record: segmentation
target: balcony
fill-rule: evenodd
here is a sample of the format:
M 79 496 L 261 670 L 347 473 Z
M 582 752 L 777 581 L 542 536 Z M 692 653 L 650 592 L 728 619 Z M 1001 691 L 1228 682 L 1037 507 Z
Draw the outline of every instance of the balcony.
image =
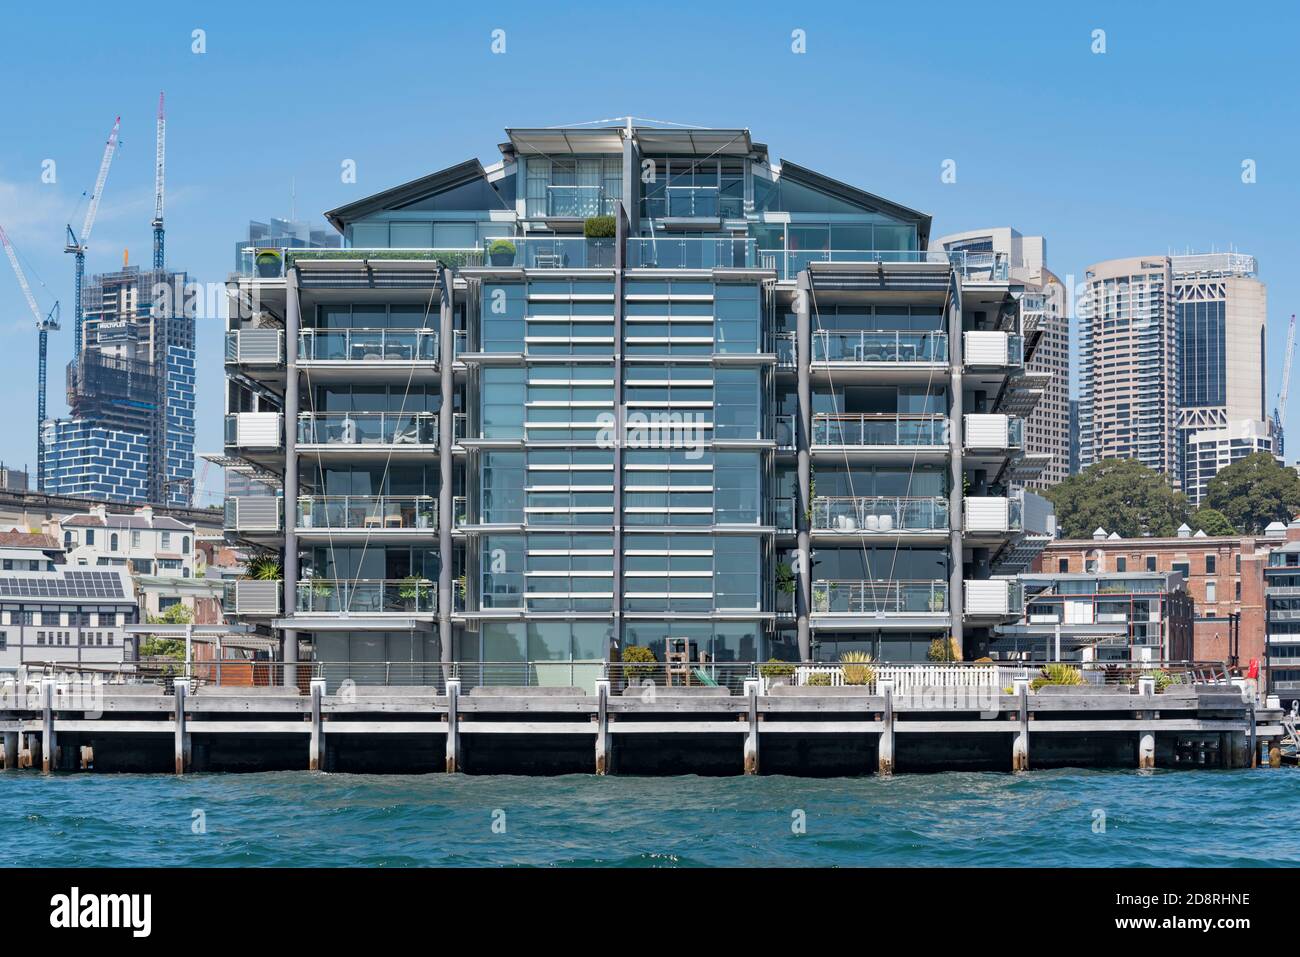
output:
M 1020 531 L 1023 527 L 1021 499 L 1002 497 L 979 496 L 965 498 L 963 506 L 963 530 L 970 534 L 1001 534 Z
M 368 537 L 373 534 L 430 532 L 436 530 L 438 514 L 437 501 L 433 496 L 363 495 L 320 495 L 299 497 L 296 509 L 296 529 L 303 535 L 321 534 L 330 535 L 362 532 Z
M 241 329 L 227 332 L 225 342 L 225 363 L 235 365 L 268 368 L 281 368 L 285 363 L 284 332 L 278 329 Z
M 295 264 L 319 262 L 363 262 L 377 266 L 385 262 L 412 262 L 431 263 L 436 261 L 454 271 L 483 264 L 484 251 L 481 247 L 408 249 L 396 248 L 267 248 L 250 246 L 241 250 L 239 267 L 235 275 L 252 279 L 279 279 L 284 277 L 287 268 Z
M 850 249 L 828 250 L 797 250 L 766 249 L 757 251 L 757 265 L 763 269 L 774 270 L 779 280 L 793 280 L 812 263 L 852 263 L 871 264 L 878 263 L 901 264 L 929 264 L 946 266 L 962 261 L 962 256 L 941 250 L 854 250 Z
M 416 361 L 438 362 L 438 332 L 433 329 L 364 328 L 340 329 L 305 329 L 300 332 L 298 347 L 298 360 L 309 362 L 379 362 L 408 363 Z
M 225 419 L 225 446 L 232 449 L 255 450 L 280 450 L 283 446 L 283 414 L 278 412 L 240 412 L 226 414 Z
M 796 449 L 797 437 L 797 417 L 791 413 L 783 415 L 776 415 L 769 417 L 768 435 L 775 442 L 777 450 L 788 451 Z
M 547 189 L 544 219 L 571 219 L 584 220 L 591 217 L 615 215 L 620 197 L 606 192 L 603 187 L 583 185 L 549 185 Z
M 948 584 L 943 581 L 834 581 L 822 580 L 812 582 L 812 612 L 818 615 L 870 616 L 910 614 L 945 614 L 948 610 Z
M 1023 365 L 1024 340 L 1022 336 L 996 331 L 968 331 L 962 333 L 964 365 L 970 368 L 986 368 L 990 369 L 1017 368 Z
M 345 412 L 341 413 L 304 413 L 300 415 L 298 425 L 298 442 L 300 446 L 317 446 L 329 449 L 364 447 L 390 449 L 434 451 L 438 446 L 438 417 L 436 413 L 424 412 L 409 413 L 389 412 Z
M 971 451 L 1014 451 L 1022 448 L 1024 423 L 1022 419 L 1002 414 L 968 414 L 963 417 L 964 449 Z
M 983 580 L 965 580 L 964 585 L 964 618 L 1020 618 L 1024 613 L 1025 608 L 1023 588 L 1019 581 L 1012 579 L 987 579 Z
M 627 267 L 649 269 L 688 269 L 699 270 L 753 268 L 757 266 L 755 241 L 751 239 L 683 238 L 656 237 L 630 238 L 627 242 Z
M 909 533 L 944 532 L 948 530 L 948 501 L 941 497 L 817 497 L 812 503 L 812 530 L 817 531 L 892 535 Z
M 261 496 L 238 496 L 227 498 L 224 505 L 224 528 L 226 532 L 243 533 L 277 533 L 282 531 L 283 508 L 281 496 L 259 495 Z
M 942 332 L 816 330 L 812 334 L 812 362 L 898 365 L 903 364 L 946 365 L 948 361 L 947 334 Z
M 616 241 L 612 239 L 595 239 L 547 236 L 535 238 L 513 237 L 484 240 L 483 250 L 487 265 L 496 268 L 551 269 L 587 269 L 591 268 L 612 269 L 616 262 Z
M 1009 261 L 1006 253 L 994 252 L 974 252 L 966 251 L 960 261 L 960 270 L 964 279 L 971 282 L 1006 282 L 1009 278 Z
M 796 518 L 797 512 L 796 499 L 792 496 L 781 496 L 773 499 L 769 505 L 769 515 L 768 524 L 774 527 L 778 532 L 791 533 L 796 530 Z
M 302 615 L 322 614 L 331 615 L 431 615 L 436 613 L 437 587 L 431 580 L 412 577 L 398 580 L 359 579 L 355 580 L 313 579 L 298 581 L 297 587 L 296 613 Z
M 907 449 L 947 449 L 948 419 L 942 415 L 902 415 L 871 413 L 849 414 L 821 413 L 814 416 L 812 424 L 812 445 L 816 448 L 846 448 L 871 450 Z
M 278 580 L 240 580 L 224 582 L 222 610 L 225 614 L 250 617 L 273 617 L 281 614 L 281 590 L 282 582 Z

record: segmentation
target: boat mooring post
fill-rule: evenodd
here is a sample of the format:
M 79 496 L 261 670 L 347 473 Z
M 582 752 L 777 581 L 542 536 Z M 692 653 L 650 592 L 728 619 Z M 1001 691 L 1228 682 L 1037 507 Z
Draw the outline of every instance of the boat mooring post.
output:
M 177 678 L 173 686 L 175 706 L 174 766 L 176 775 L 182 775 L 186 769 L 186 760 L 188 749 L 188 733 L 186 729 L 187 719 L 185 708 L 188 688 L 185 680 Z
M 1018 729 L 1013 741 L 1012 770 L 1017 771 L 1029 770 L 1029 718 L 1028 705 L 1029 677 L 1013 678 L 1013 690 L 1018 699 Z
M 895 682 L 891 679 L 882 679 L 878 684 L 878 689 L 883 697 L 883 704 L 881 716 L 881 729 L 878 738 L 878 773 L 883 776 L 889 776 L 893 773 L 895 761 L 894 706 L 894 688 Z
M 18 769 L 19 732 L 15 731 L 6 731 L 3 735 L 4 759 L 4 765 L 5 769 Z
M 54 751 L 56 744 L 53 715 L 53 701 L 55 689 L 55 678 L 47 677 L 41 681 L 42 733 L 41 737 L 42 747 L 41 764 L 43 773 L 48 774 L 54 765 Z
M 595 688 L 597 700 L 597 711 L 596 718 L 597 726 L 595 750 L 595 774 L 604 776 L 610 772 L 610 740 L 608 732 L 608 703 L 611 683 L 608 678 L 596 679 Z
M 1139 769 L 1150 769 L 1155 767 L 1155 738 L 1154 729 L 1149 727 L 1143 729 L 1139 734 Z M 1138 693 L 1140 697 L 1151 699 L 1150 703 L 1154 704 L 1155 680 L 1153 676 L 1143 676 L 1138 678 Z M 1151 720 L 1154 716 L 1154 710 L 1139 711 L 1139 715 L 1145 720 Z
M 311 726 L 309 752 L 309 771 L 319 771 L 322 767 L 323 748 L 324 744 L 322 708 L 322 702 L 325 692 L 326 678 L 310 678 L 311 713 Z
M 759 725 L 757 704 L 761 688 L 761 679 L 756 678 L 750 679 L 744 680 L 744 693 L 747 703 L 747 727 L 744 744 L 744 774 L 755 775 L 759 773 Z
M 445 769 L 447 773 L 455 773 L 460 769 L 461 755 L 459 734 L 458 701 L 461 684 L 461 679 L 457 678 L 447 679 L 447 697 L 448 703 L 445 760 Z

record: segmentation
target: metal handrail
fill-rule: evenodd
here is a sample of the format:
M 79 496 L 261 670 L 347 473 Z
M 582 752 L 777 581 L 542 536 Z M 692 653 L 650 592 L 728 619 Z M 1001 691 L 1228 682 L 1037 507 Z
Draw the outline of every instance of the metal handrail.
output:
M 298 498 L 295 521 L 298 529 L 386 530 L 433 529 L 437 528 L 437 506 L 435 497 L 427 495 L 303 495 Z
M 315 444 L 332 445 L 403 445 L 407 444 L 436 446 L 438 442 L 438 413 L 424 412 L 367 412 L 311 413 L 300 413 L 298 442 L 305 445 Z
M 813 613 L 881 614 L 898 613 L 946 613 L 948 609 L 948 582 L 938 580 L 860 580 L 816 580 L 812 584 Z
M 438 334 L 436 329 L 417 329 L 350 327 L 338 329 L 303 329 L 299 333 L 298 359 L 308 361 L 438 361 Z
M 818 496 L 812 503 L 812 529 L 857 532 L 932 531 L 948 529 L 948 500 L 942 497 L 849 496 Z
M 935 363 L 946 364 L 948 360 L 947 333 L 939 331 L 836 330 L 823 329 L 812 331 L 812 362 L 846 361 L 870 363 L 875 362 L 898 363 Z
M 405 579 L 355 579 L 349 580 L 312 578 L 298 581 L 296 591 L 296 608 L 299 613 L 356 614 L 430 614 L 437 611 L 437 584 L 429 579 L 413 577 Z
M 943 446 L 947 444 L 948 417 L 942 414 L 836 413 L 816 413 L 813 418 L 812 445 L 817 446 Z

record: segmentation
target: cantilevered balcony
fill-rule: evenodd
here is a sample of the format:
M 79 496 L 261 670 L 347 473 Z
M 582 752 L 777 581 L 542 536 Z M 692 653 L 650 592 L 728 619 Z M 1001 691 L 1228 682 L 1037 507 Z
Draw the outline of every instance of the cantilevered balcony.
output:
M 395 580 L 356 579 L 346 580 L 314 578 L 297 582 L 296 615 L 356 616 L 393 616 L 432 615 L 436 613 L 437 599 L 437 584 L 429 579 L 413 577 Z
M 438 415 L 430 412 L 344 412 L 340 413 L 304 413 L 300 415 L 298 425 L 298 451 L 320 454 L 363 456 L 369 453 L 390 454 L 429 454 L 437 451 L 438 443 Z
M 224 583 L 222 608 L 225 614 L 246 617 L 274 617 L 281 613 L 282 582 L 278 580 L 251 580 L 228 581 Z
M 224 530 L 228 533 L 256 536 L 266 536 L 278 534 L 283 530 L 283 517 L 282 498 L 277 495 L 251 495 L 226 498 L 224 505 Z
M 948 362 L 947 336 L 944 332 L 814 330 L 811 343 L 813 363 L 846 364 L 888 368 L 900 366 L 946 366 Z
M 963 499 L 963 529 L 968 535 L 1003 536 L 1009 533 L 1019 532 L 1023 527 L 1021 499 L 1016 498 L 989 496 L 971 496 Z
M 948 532 L 948 500 L 941 497 L 910 497 L 872 496 L 868 497 L 818 497 L 813 500 L 811 521 L 813 533 L 896 536 L 916 535 L 942 537 Z
M 251 370 L 282 369 L 285 363 L 284 334 L 283 330 L 271 328 L 251 328 L 227 331 L 225 342 L 225 363 Z
M 298 348 L 299 362 L 358 363 L 384 362 L 406 364 L 419 361 L 435 362 L 439 359 L 437 329 L 367 328 L 342 328 L 338 329 L 303 329 L 300 334 Z M 436 309 L 431 321 L 438 322 Z
M 962 333 L 963 347 L 963 362 L 966 367 L 972 369 L 1006 370 L 1017 369 L 1023 365 L 1024 357 L 1024 340 L 1022 336 L 1000 331 L 967 331 Z
M 301 539 L 319 538 L 339 542 L 416 538 L 435 535 L 438 524 L 438 505 L 436 497 L 425 495 L 309 495 L 300 497 L 297 502 L 295 527 Z
M 696 238 L 655 236 L 627 239 L 627 264 L 629 268 L 698 270 L 758 268 L 755 241 L 751 239 Z
M 946 581 L 894 581 L 882 580 L 864 581 L 820 580 L 812 582 L 812 611 L 815 616 L 839 616 L 865 618 L 888 616 L 944 616 L 948 610 L 948 585 Z
M 965 619 L 985 620 L 1018 619 L 1024 614 L 1024 600 L 1023 587 L 1018 580 L 1009 578 L 992 578 L 983 580 L 965 580 L 964 585 L 964 598 L 963 611 Z
M 546 236 L 542 237 L 502 237 L 484 240 L 485 269 L 612 269 L 615 264 L 615 239 L 593 239 L 574 237 Z
M 948 420 L 944 415 L 904 415 L 881 413 L 822 413 L 814 416 L 812 423 L 812 444 L 814 451 L 834 451 L 868 458 L 899 456 L 933 459 L 947 454 Z
M 797 250 L 764 249 L 756 251 L 757 263 L 761 268 L 775 271 L 778 279 L 791 281 L 811 265 L 821 263 L 868 264 L 927 264 L 948 267 L 953 261 L 961 261 L 960 254 L 951 254 L 943 250 L 857 250 L 851 249 L 823 250 Z

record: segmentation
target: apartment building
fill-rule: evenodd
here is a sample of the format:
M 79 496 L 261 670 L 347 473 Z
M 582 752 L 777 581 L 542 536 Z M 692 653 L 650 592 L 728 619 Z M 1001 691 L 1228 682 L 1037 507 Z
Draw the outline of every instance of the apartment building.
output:
M 65 665 L 117 663 L 134 657 L 133 640 L 124 629 L 138 621 L 138 608 L 128 573 L 123 569 L 80 569 L 64 565 L 38 570 L 0 572 L 0 668 L 47 664 Z
M 1264 406 L 1266 292 L 1253 257 L 1235 253 L 1116 259 L 1089 267 L 1078 306 L 1080 322 L 1080 454 L 1083 467 L 1108 458 L 1135 458 L 1164 473 L 1198 505 L 1209 480 L 1222 467 L 1251 453 L 1272 448 L 1272 437 Z
M 1048 488 L 1070 476 L 1071 440 L 1069 320 L 1065 285 L 1046 265 L 1046 242 L 1042 236 L 1024 236 L 1010 226 L 951 234 L 936 241 L 945 250 L 962 252 L 969 264 L 985 257 L 1007 271 L 1009 279 L 1024 284 L 1020 302 L 1025 353 L 1024 368 L 1019 384 L 1025 395 L 1036 399 L 1025 417 L 1025 446 L 1029 452 L 1050 457 L 1039 475 L 1025 484 L 1031 488 Z
M 626 126 L 507 130 L 498 162 L 468 161 L 326 213 L 347 248 L 284 251 L 231 280 L 225 465 L 281 489 L 280 496 L 235 496 L 226 503 L 229 540 L 280 560 L 281 581 L 232 581 L 225 610 L 279 638 L 287 661 L 310 656 L 344 670 L 382 661 L 522 664 L 520 680 L 545 680 L 528 662 L 600 663 L 638 646 L 699 661 L 826 660 L 857 649 L 891 661 L 923 660 L 933 639 L 951 636 L 970 658 L 986 645 L 993 625 L 1020 614 L 1016 578 L 1051 534 L 1042 500 L 1013 486 L 1037 477 L 1050 458 L 1025 449 L 1024 420 L 1042 390 L 1025 384 L 1023 284 L 985 261 L 930 246 L 930 216 L 788 161 L 777 163 L 749 131 Z

